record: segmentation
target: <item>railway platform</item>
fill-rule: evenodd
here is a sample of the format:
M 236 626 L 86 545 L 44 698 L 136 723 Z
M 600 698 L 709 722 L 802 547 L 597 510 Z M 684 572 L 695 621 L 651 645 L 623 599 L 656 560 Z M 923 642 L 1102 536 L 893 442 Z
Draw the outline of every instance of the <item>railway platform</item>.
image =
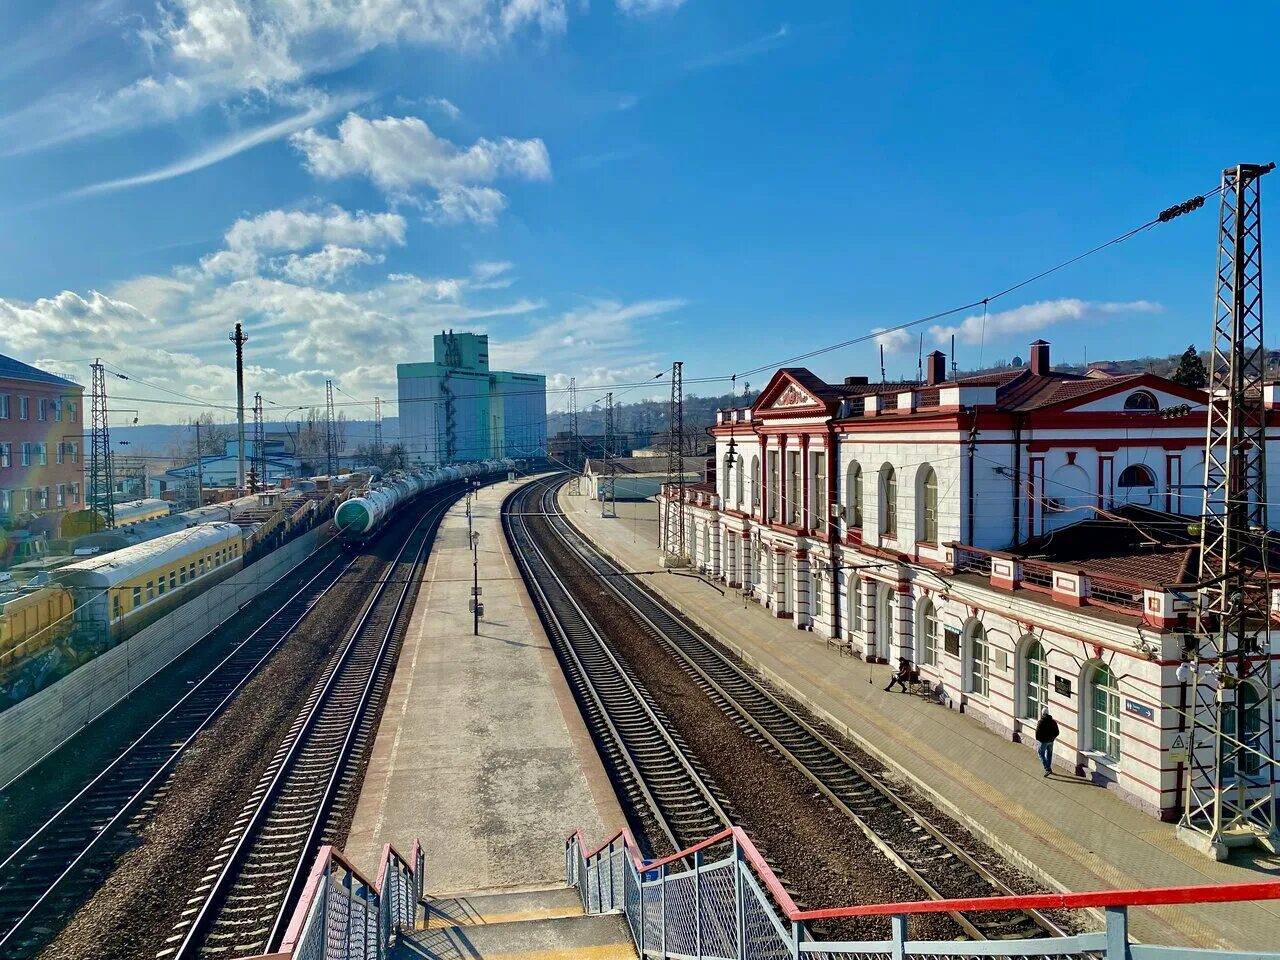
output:
M 733 591 L 720 591 L 695 576 L 658 572 L 641 580 L 687 617 L 759 670 L 770 682 L 888 764 L 903 778 L 1047 886 L 1063 891 L 1241 884 L 1280 877 L 1280 857 L 1216 863 L 1178 842 L 1172 825 L 1160 823 L 1101 789 L 1070 777 L 1044 778 L 1034 755 L 1021 746 L 1002 740 L 981 723 L 916 697 L 884 692 L 889 668 L 843 657 L 821 639 L 774 618 Z M 1133 908 L 1129 922 L 1137 940 L 1205 948 L 1248 950 L 1272 949 L 1280 936 L 1280 901 L 1205 903 L 1194 908 L 1155 905 Z M 617 504 L 617 517 L 601 519 L 599 502 L 565 492 L 558 499 L 573 525 L 626 570 L 657 571 L 657 507 L 653 502 Z
M 461 501 L 446 516 L 427 564 L 344 850 L 356 866 L 372 875 L 386 841 L 406 850 L 421 837 L 427 890 L 434 900 L 454 894 L 525 890 L 564 883 L 563 837 L 579 826 L 602 835 L 624 819 L 611 785 L 507 547 L 499 518 L 501 502 L 515 487 L 504 481 L 482 489 L 472 503 L 472 527 L 478 534 L 478 568 L 485 613 L 475 636 L 469 602 L 474 574 L 465 506 Z

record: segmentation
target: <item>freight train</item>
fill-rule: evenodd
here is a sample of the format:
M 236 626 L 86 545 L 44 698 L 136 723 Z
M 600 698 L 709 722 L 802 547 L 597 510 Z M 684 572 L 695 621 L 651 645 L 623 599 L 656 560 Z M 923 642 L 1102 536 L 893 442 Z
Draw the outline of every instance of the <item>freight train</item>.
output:
M 486 479 L 507 474 L 518 467 L 514 460 L 502 459 L 461 464 L 415 473 L 399 473 L 388 476 L 362 496 L 344 501 L 338 508 L 333 521 L 338 535 L 348 546 L 357 547 L 365 545 L 377 535 L 386 523 L 403 505 L 421 494 L 461 480 Z

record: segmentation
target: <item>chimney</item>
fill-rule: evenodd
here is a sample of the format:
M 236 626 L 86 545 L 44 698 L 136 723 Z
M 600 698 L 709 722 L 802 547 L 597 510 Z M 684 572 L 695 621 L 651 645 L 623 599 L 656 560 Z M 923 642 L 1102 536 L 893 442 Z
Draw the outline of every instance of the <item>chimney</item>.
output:
M 868 384 L 868 377 L 864 376 L 848 376 L 844 378 L 844 385 L 849 386 L 865 385 Z
M 947 358 L 943 352 L 935 350 L 927 356 L 927 384 L 931 386 L 944 382 L 946 378 Z
M 1030 344 L 1030 370 L 1033 375 L 1047 375 L 1050 371 L 1050 344 L 1042 339 L 1038 339 Z

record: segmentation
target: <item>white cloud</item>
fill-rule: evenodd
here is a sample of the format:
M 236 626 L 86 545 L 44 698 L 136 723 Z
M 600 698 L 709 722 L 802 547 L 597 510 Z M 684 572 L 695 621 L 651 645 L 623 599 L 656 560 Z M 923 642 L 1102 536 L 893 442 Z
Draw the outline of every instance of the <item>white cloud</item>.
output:
M 288 279 L 304 284 L 331 284 L 358 266 L 383 262 L 385 257 L 372 255 L 361 249 L 327 244 L 320 250 L 307 255 L 290 254 L 287 258 L 271 260 L 271 268 Z
M 495 224 L 498 215 L 507 207 L 506 195 L 491 187 L 450 186 L 442 189 L 435 201 L 430 202 L 426 208 L 426 218 L 432 222 L 446 225 L 468 222 L 484 225 Z
M 70 199 L 140 186 L 176 178 L 203 169 L 258 146 L 290 135 L 319 121 L 351 107 L 365 98 L 357 94 L 331 100 L 325 98 L 323 104 L 312 107 L 303 112 L 245 133 L 237 133 L 180 160 L 141 174 L 96 183 L 67 192 L 59 199 Z
M 916 336 L 905 330 L 888 330 L 882 327 L 875 327 L 871 332 L 877 335 L 873 341 L 887 352 L 901 352 L 907 350 L 916 345 L 917 341 Z
M 1127 314 L 1156 314 L 1165 310 L 1161 304 L 1145 300 L 1125 302 L 1102 302 L 1065 298 L 1032 303 L 1004 311 L 989 314 L 984 321 L 981 313 L 967 317 L 957 325 L 942 325 L 930 327 L 930 331 L 940 344 L 954 335 L 962 344 L 979 345 L 984 339 L 995 340 L 1007 335 L 1031 333 L 1064 322 L 1090 322 L 1111 316 Z
M 465 149 L 434 133 L 425 121 L 416 117 L 387 117 L 371 120 L 350 113 L 339 125 L 337 137 L 327 137 L 313 128 L 294 135 L 291 141 L 304 157 L 307 168 L 318 177 L 332 179 L 347 176 L 365 176 L 386 192 L 402 192 L 424 184 L 440 189 L 492 182 L 502 176 L 530 180 L 545 180 L 551 176 L 550 159 L 542 139 L 520 140 L 508 137 L 496 141 L 483 138 Z
M 312 91 L 307 82 L 351 64 L 381 45 L 406 44 L 469 53 L 494 49 L 523 31 L 549 35 L 562 33 L 567 27 L 566 0 L 159 0 L 154 15 L 128 35 L 145 54 L 144 67 L 105 92 L 85 87 L 54 92 L 0 119 L 0 141 L 17 145 L 12 152 L 28 151 L 83 137 L 133 129 L 186 116 L 209 105 L 254 95 L 272 103 Z
M 651 15 L 656 13 L 676 10 L 684 4 L 685 0 L 616 0 L 617 8 L 625 14 L 637 16 Z
M 790 33 L 789 25 L 783 22 L 778 29 L 737 46 L 712 52 L 686 62 L 685 70 L 695 71 L 744 62 L 764 54 L 782 42 Z
M 424 99 L 423 103 L 427 106 L 437 110 L 450 118 L 456 120 L 462 116 L 462 110 L 445 97 L 429 97 Z

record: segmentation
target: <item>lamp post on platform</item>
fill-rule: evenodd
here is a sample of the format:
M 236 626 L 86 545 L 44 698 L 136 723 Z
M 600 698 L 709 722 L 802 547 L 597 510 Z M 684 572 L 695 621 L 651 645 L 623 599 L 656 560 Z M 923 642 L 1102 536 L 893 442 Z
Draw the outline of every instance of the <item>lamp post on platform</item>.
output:
M 478 580 L 478 549 L 479 533 L 473 530 L 470 534 L 470 542 L 473 552 L 473 584 L 472 597 L 473 619 L 473 635 L 478 636 L 478 629 L 479 621 L 482 610 Z

